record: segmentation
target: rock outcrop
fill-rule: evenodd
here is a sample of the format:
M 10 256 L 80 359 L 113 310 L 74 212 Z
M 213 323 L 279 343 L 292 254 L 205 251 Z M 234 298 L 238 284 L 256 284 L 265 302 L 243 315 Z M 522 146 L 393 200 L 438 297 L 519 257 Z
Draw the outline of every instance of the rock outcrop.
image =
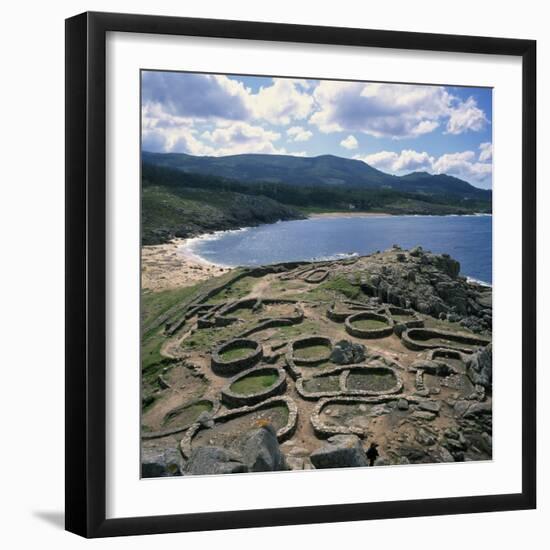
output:
M 279 445 L 275 430 L 271 425 L 266 425 L 248 432 L 236 442 L 232 448 L 224 448 L 212 446 L 199 447 L 193 450 L 185 469 L 185 475 L 204 475 L 234 473 L 280 471 L 289 469 Z
M 421 313 L 455 322 L 462 321 L 463 326 L 477 332 L 491 330 L 492 322 L 492 310 L 490 300 L 485 295 L 490 295 L 490 289 L 467 282 L 465 278 L 459 276 L 460 263 L 446 254 L 439 255 L 424 251 L 420 246 L 407 251 L 387 251 L 380 255 L 381 261 L 377 263 L 375 255 L 362 277 L 361 287 L 364 292 L 384 302 L 404 308 L 412 308 Z
M 143 478 L 154 478 L 161 477 L 178 476 L 182 475 L 184 467 L 184 461 L 178 449 L 174 448 L 143 447 L 142 451 L 141 462 L 141 474 Z
M 326 444 L 312 453 L 310 457 L 311 461 L 316 468 L 332 468 L 357 467 L 368 466 L 368 461 L 365 452 L 362 446 L 360 438 L 354 435 L 336 435 L 329 438 Z
M 466 371 L 468 376 L 474 384 L 483 386 L 487 391 L 492 391 L 492 344 L 489 345 L 475 353 L 468 360 L 466 364 Z
M 335 344 L 330 355 L 330 361 L 338 365 L 353 364 L 358 364 L 364 361 L 366 356 L 365 351 L 365 346 L 345 340 L 341 340 Z

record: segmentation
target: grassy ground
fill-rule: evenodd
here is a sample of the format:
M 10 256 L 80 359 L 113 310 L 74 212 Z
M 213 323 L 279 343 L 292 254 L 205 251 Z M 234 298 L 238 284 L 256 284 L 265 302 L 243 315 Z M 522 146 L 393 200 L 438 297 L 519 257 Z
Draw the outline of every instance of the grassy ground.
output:
M 374 319 L 361 319 L 353 322 L 352 326 L 361 330 L 373 330 L 382 328 L 386 328 L 388 325 L 387 323 Z
M 165 340 L 162 326 L 143 332 L 141 339 L 141 360 L 142 386 L 145 395 L 158 388 L 157 378 L 169 361 L 159 353 Z M 177 304 L 187 299 L 200 290 L 202 283 L 196 286 L 158 292 L 142 292 L 141 307 L 141 318 L 142 326 L 148 326 L 154 323 L 155 319 L 164 314 Z M 152 401 L 146 407 L 151 405 Z
M 344 277 L 339 277 L 337 276 L 319 285 L 315 288 L 306 293 L 306 298 L 313 300 L 328 301 L 342 299 L 346 299 L 357 300 L 362 294 L 360 287 L 354 284 Z
M 255 374 L 247 376 L 237 381 L 230 386 L 230 390 L 239 395 L 248 395 L 257 393 L 271 387 L 276 382 L 278 377 L 276 373 L 270 373 L 268 374 Z
M 243 277 L 230 286 L 213 296 L 209 301 L 209 303 L 218 303 L 233 300 L 238 300 L 249 294 L 253 286 L 257 279 L 253 277 Z
M 212 409 L 212 402 L 204 400 L 206 401 L 201 401 L 192 405 L 178 410 L 166 416 L 163 422 L 165 426 L 169 426 L 178 424 L 183 426 L 194 422 L 202 412 L 210 412 Z
M 326 356 L 330 352 L 330 348 L 325 345 L 311 345 L 313 346 L 301 347 L 294 350 L 294 356 L 299 359 L 313 359 Z
M 244 346 L 242 347 L 235 348 L 225 351 L 220 354 L 223 360 L 228 361 L 232 361 L 246 357 L 250 355 L 253 351 L 253 349 L 249 347 Z

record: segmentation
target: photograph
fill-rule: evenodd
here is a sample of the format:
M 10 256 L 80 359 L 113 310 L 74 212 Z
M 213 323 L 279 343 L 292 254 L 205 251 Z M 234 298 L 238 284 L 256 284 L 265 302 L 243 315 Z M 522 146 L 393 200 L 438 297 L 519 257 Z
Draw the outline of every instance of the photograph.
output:
M 410 83 L 317 79 L 288 76 L 220 74 L 142 69 L 140 77 L 141 241 L 141 478 L 395 466 L 492 460 L 492 159 L 493 155 L 492 88 Z

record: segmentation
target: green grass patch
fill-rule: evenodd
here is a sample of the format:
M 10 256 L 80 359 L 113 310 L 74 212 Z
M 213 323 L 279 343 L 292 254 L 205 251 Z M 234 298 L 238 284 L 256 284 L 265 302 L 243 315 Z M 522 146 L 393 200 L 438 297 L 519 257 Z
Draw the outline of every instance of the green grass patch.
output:
M 352 326 L 361 330 L 374 330 L 388 327 L 389 325 L 385 322 L 375 319 L 360 319 L 352 322 Z
M 209 303 L 219 303 L 221 302 L 238 300 L 243 298 L 251 292 L 252 287 L 257 280 L 257 278 L 245 276 L 219 292 L 209 299 Z
M 311 346 L 295 348 L 294 351 L 294 357 L 298 359 L 313 359 L 326 356 L 330 351 L 330 346 L 319 344 L 321 345 L 311 345 Z
M 394 386 L 396 382 L 396 379 L 394 375 L 390 373 L 352 373 L 349 374 L 347 381 L 347 388 L 354 390 L 383 391 L 388 390 Z
M 211 401 L 200 401 L 192 405 L 177 409 L 167 414 L 163 421 L 164 426 L 177 425 L 175 424 L 183 426 L 192 423 L 204 412 L 210 412 L 213 408 Z
M 362 292 L 359 286 L 357 286 L 344 277 L 335 277 L 318 285 L 317 287 L 304 294 L 309 299 L 325 301 L 328 301 L 336 299 L 347 299 L 356 300 L 362 296 Z
M 304 380 L 303 385 L 304 389 L 308 392 L 314 393 L 319 392 L 334 392 L 339 391 L 340 387 L 339 382 L 339 376 L 324 376 L 320 377 Z
M 232 361 L 244 358 L 252 354 L 254 350 L 253 348 L 245 346 L 242 347 L 234 348 L 223 352 L 220 354 L 221 358 L 226 361 Z
M 266 374 L 252 374 L 236 381 L 230 387 L 231 391 L 239 395 L 249 395 L 261 392 L 271 387 L 277 380 L 279 376 L 275 373 L 270 373 Z
M 201 329 L 197 329 L 192 335 L 182 342 L 183 349 L 191 349 L 199 351 L 211 351 L 223 341 L 227 341 L 233 339 L 239 334 L 255 325 L 254 321 L 240 323 L 234 323 L 225 327 L 214 327 Z
M 320 330 L 320 324 L 311 320 L 304 320 L 303 322 L 298 324 L 280 327 L 277 328 L 273 336 L 273 339 L 278 339 L 285 340 L 294 339 L 300 336 L 305 335 L 317 334 Z

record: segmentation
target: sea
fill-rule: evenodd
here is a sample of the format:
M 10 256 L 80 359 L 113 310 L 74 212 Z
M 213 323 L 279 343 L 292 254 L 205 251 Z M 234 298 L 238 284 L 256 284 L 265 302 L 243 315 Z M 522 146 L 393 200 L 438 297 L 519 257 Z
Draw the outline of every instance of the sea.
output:
M 435 253 L 446 253 L 460 262 L 462 275 L 482 283 L 492 285 L 492 215 L 481 215 L 459 216 L 368 216 L 315 217 L 303 220 L 284 221 L 231 231 L 219 232 L 191 239 L 186 246 L 188 252 L 212 263 L 228 266 L 251 266 L 291 261 L 340 259 L 357 255 L 365 255 L 384 250 L 396 244 L 406 249 L 419 245 Z

